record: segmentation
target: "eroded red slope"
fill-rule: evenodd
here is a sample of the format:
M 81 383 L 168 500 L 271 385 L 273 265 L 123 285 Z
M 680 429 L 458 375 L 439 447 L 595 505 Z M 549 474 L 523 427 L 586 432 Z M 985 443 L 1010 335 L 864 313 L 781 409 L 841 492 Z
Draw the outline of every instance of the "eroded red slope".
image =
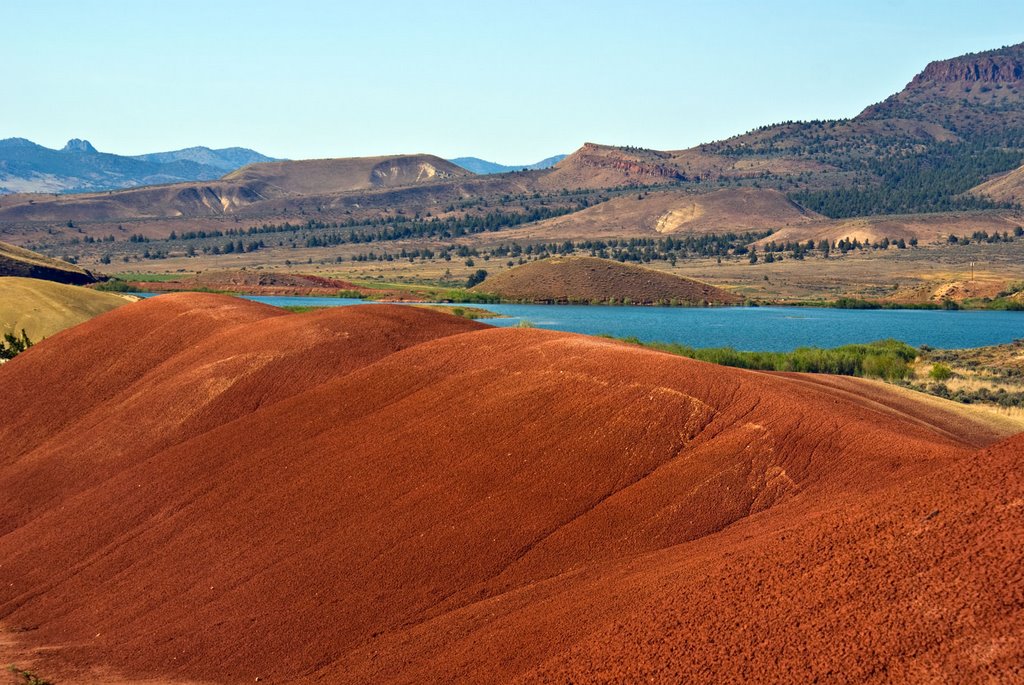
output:
M 115 678 L 224 682 L 341 682 L 554 679 L 709 673 L 707 660 L 688 671 L 675 657 L 696 638 L 676 636 L 655 649 L 644 646 L 680 606 L 713 639 L 730 616 L 737 616 L 724 675 L 740 677 L 760 652 L 797 643 L 825 619 L 809 608 L 802 623 L 780 624 L 764 635 L 738 629 L 759 615 L 745 611 L 803 591 L 804 579 L 784 563 L 789 553 L 807 565 L 832 538 L 843 553 L 824 558 L 826 579 L 864 550 L 855 547 L 909 485 L 969 462 L 972 451 L 954 429 L 933 426 L 921 415 L 818 384 L 719 367 L 592 338 L 534 330 L 491 329 L 440 314 L 400 307 L 374 306 L 227 323 L 187 349 L 131 368 L 134 381 L 55 425 L 52 438 L 31 441 L 0 465 L 0 482 L 35 489 L 4 506 L 9 526 L 0 540 L 0 621 L 25 650 L 45 644 L 37 669 L 73 683 Z M 64 337 L 49 341 L 0 370 L 0 377 L 32 378 L 51 360 L 73 354 Z M 855 597 L 850 587 L 823 583 L 817 606 Z M 115 336 L 125 321 L 97 319 L 91 336 Z M 119 309 L 159 319 L 156 301 Z M 99 367 L 126 363 L 113 353 L 87 360 Z M 849 629 L 871 632 L 874 622 L 852 615 Z M 15 431 L 47 434 L 24 415 Z M 902 653 L 878 647 L 876 663 L 889 663 Z M 822 673 L 827 661 L 807 661 L 802 674 Z M 926 613 L 934 608 L 894 603 L 903 611 Z M 228 308 L 231 298 L 198 296 Z

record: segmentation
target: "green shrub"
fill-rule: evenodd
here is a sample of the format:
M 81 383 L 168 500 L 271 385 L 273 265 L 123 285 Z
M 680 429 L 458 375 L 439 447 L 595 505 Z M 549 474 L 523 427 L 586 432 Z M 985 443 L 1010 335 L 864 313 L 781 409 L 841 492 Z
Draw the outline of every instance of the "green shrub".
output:
M 43 679 L 28 670 L 19 668 L 14 665 L 10 665 L 9 670 L 14 676 L 18 685 L 54 685 L 51 681 Z
M 811 347 L 799 348 L 790 352 L 748 352 L 727 348 L 698 348 L 672 343 L 641 343 L 636 337 L 622 339 L 626 343 L 639 344 L 662 351 L 725 366 L 757 370 L 816 373 L 883 378 L 887 380 L 900 380 L 910 375 L 910 364 L 919 354 L 916 349 L 902 342 L 894 340 L 885 340 L 864 344 L 853 344 L 830 349 Z
M 929 378 L 936 381 L 944 381 L 949 379 L 954 375 L 950 367 L 941 363 L 934 364 L 929 372 Z
M 883 307 L 878 303 L 855 298 L 844 297 L 836 300 L 832 305 L 834 308 L 847 309 L 879 309 Z
M 33 342 L 28 337 L 25 330 L 22 329 L 20 337 L 6 332 L 0 340 L 0 359 L 4 360 L 8 360 L 32 346 Z
M 134 289 L 127 282 L 116 279 L 112 279 L 100 283 L 95 286 L 95 289 L 100 291 L 115 292 L 132 292 Z

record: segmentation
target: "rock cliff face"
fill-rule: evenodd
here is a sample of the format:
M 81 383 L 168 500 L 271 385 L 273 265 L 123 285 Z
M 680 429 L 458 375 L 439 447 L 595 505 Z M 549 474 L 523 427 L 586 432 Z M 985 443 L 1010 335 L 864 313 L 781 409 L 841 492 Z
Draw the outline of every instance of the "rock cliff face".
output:
M 1008 132 L 1024 128 L 1024 43 L 991 51 L 976 53 L 930 63 L 900 92 L 875 105 L 869 107 L 856 119 L 908 119 L 938 124 L 962 137 L 970 137 L 976 134 L 1005 136 Z
M 668 160 L 669 154 L 659 151 L 628 148 L 616 148 L 590 143 L 586 143 L 574 156 L 578 165 L 595 168 L 614 169 L 635 176 L 662 178 L 669 180 L 681 179 L 682 175 L 679 169 L 661 160 Z
M 1004 52 L 984 53 L 930 63 L 923 71 L 914 78 L 909 87 L 932 83 L 976 82 L 981 83 L 1019 83 L 1024 81 L 1024 44 Z
M 558 163 L 542 182 L 549 187 L 607 187 L 621 185 L 648 185 L 688 180 L 686 175 L 674 164 L 670 154 L 666 152 L 633 147 L 622 147 L 585 143 L 582 147 Z

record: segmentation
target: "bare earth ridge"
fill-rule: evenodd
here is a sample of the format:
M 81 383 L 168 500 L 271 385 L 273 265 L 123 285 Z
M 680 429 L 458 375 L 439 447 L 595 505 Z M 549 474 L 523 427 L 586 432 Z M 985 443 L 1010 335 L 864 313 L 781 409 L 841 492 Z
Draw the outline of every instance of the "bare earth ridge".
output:
M 1024 584 L 1017 558 L 1024 520 L 1024 484 L 1017 468 L 1020 438 L 979 453 L 976 448 L 1008 433 L 964 413 L 950 423 L 951 404 L 931 413 L 911 395 L 885 397 L 854 384 L 839 389 L 790 377 L 724 368 L 599 339 L 539 330 L 495 329 L 439 313 L 387 305 L 340 308 L 298 315 L 225 296 L 177 293 L 125 306 L 50 338 L 0 368 L 0 445 L 0 649 L 0 657 L 63 683 L 424 682 L 708 681 L 977 682 L 1021 674 Z

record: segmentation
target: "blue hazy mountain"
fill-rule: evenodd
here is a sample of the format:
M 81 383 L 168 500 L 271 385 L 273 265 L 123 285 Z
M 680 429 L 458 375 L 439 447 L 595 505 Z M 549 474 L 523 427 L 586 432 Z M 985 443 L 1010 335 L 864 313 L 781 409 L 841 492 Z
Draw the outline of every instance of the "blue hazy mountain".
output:
M 25 192 L 67 193 L 112 190 L 147 185 L 216 179 L 233 170 L 250 163 L 274 160 L 254 151 L 242 148 L 211 149 L 202 147 L 136 156 L 125 156 L 100 152 L 86 140 L 72 139 L 61 149 L 50 149 L 23 138 L 0 139 L 0 193 Z
M 135 156 L 134 158 L 146 161 L 165 163 L 187 161 L 222 169 L 226 172 L 233 171 L 248 164 L 264 162 L 280 161 L 274 158 L 268 157 L 250 149 L 238 147 L 215 149 L 199 146 L 174 151 L 153 153 Z
M 475 157 L 463 157 L 447 160 L 461 167 L 477 174 L 493 174 L 510 172 L 514 171 L 544 169 L 552 167 L 567 156 L 563 154 L 553 156 L 532 164 L 513 166 L 505 165 L 485 160 Z

